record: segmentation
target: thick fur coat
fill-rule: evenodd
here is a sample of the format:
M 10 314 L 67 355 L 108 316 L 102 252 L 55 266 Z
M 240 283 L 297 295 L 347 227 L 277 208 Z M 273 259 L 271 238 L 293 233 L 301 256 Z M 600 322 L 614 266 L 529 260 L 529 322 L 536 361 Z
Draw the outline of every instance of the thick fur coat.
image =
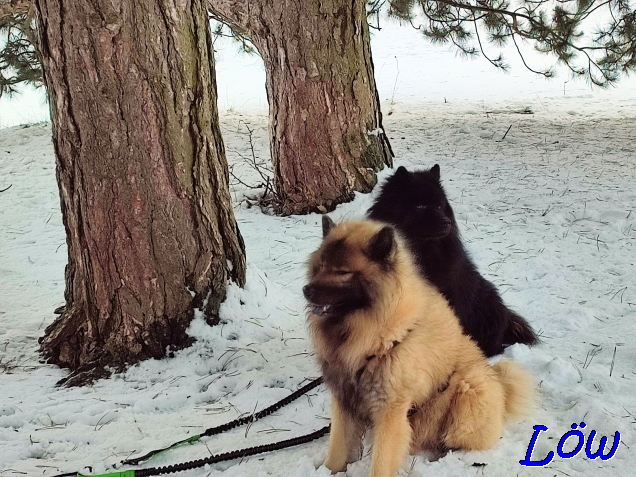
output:
M 373 221 L 351 222 L 336 226 L 326 217 L 323 223 L 325 237 L 321 246 L 309 259 L 309 282 L 303 290 L 308 302 L 308 324 L 325 381 L 332 394 L 332 412 L 329 450 L 325 465 L 334 473 L 345 469 L 347 464 L 358 457 L 362 436 L 370 428 L 374 436 L 370 476 L 375 477 L 393 477 L 408 453 L 425 449 L 441 452 L 451 449 L 479 450 L 491 448 L 500 438 L 505 421 L 528 410 L 533 400 L 533 387 L 530 379 L 523 370 L 505 359 L 491 367 L 477 345 L 463 333 L 457 318 L 440 292 L 420 276 L 413 258 L 400 237 L 391 226 Z
M 488 357 L 501 353 L 506 345 L 521 343 L 532 345 L 538 342 L 537 336 L 525 319 L 505 306 L 495 286 L 480 274 L 463 246 L 454 214 L 440 181 L 440 168 L 436 164 L 430 170 L 411 172 L 401 167 L 387 180 L 375 202 L 368 212 L 369 218 L 394 225 L 404 236 L 414 255 L 420 274 L 441 291 L 455 311 L 465 332 L 473 338 Z

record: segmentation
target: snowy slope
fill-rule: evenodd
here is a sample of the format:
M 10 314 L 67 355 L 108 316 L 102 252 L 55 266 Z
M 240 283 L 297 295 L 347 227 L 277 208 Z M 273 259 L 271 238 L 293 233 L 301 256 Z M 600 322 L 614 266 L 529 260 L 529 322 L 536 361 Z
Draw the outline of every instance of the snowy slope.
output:
M 590 91 L 581 83 L 549 83 L 520 71 L 502 77 L 484 63 L 466 63 L 423 44 L 408 30 L 387 27 L 374 38 L 374 56 L 386 128 L 397 156 L 396 163 L 416 168 L 438 163 L 466 244 L 482 274 L 497 284 L 506 302 L 541 331 L 543 344 L 533 349 L 517 345 L 506 352 L 535 375 L 543 400 L 533 417 L 508 427 L 498 445 L 488 452 L 454 452 L 434 463 L 421 456 L 405 464 L 404 475 L 427 476 L 632 475 L 636 462 L 636 191 L 636 126 L 634 81 L 629 79 L 613 91 Z M 222 310 L 223 325 L 209 329 L 198 316 L 189 329 L 198 342 L 167 360 L 146 362 L 85 389 L 57 389 L 54 385 L 66 372 L 37 362 L 37 340 L 63 300 L 66 247 L 54 174 L 54 158 L 48 123 L 0 130 L 0 191 L 0 220 L 0 475 L 52 475 L 91 466 L 93 472 L 106 471 L 126 456 L 142 453 L 271 404 L 319 374 L 306 334 L 301 289 L 306 258 L 320 244 L 319 216 L 272 217 L 246 205 L 245 196 L 256 192 L 234 184 L 235 209 L 248 254 L 248 283 L 244 291 L 232 286 Z M 218 66 L 253 73 L 235 88 L 243 93 L 235 97 L 229 82 L 219 79 L 222 128 L 233 172 L 245 182 L 257 184 L 258 179 L 241 158 L 250 154 L 245 123 L 253 127 L 257 157 L 267 159 L 267 116 L 263 108 L 259 67 L 251 59 L 233 58 L 228 46 Z M 324 426 L 329 414 L 328 393 L 320 387 L 287 408 L 251 426 L 156 456 L 146 466 L 164 465 L 305 434 Z M 189 476 L 328 476 L 328 470 L 319 466 L 326 453 L 326 437 L 301 447 L 183 473 Z M 567 460 L 556 456 L 547 468 L 521 467 L 535 423 L 550 428 L 539 437 L 533 460 L 545 457 L 571 425 L 582 421 L 610 439 L 619 431 L 622 443 L 612 460 L 588 460 L 584 453 Z M 331 214 L 337 220 L 361 217 L 374 197 L 363 194 Z M 369 455 L 348 467 L 349 477 L 367 476 Z

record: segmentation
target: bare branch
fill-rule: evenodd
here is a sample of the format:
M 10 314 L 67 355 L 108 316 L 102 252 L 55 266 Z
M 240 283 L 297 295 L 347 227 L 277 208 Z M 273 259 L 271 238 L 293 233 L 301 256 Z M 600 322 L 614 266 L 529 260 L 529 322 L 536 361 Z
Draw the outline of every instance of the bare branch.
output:
M 504 62 L 501 55 L 494 60 L 489 57 L 485 52 L 482 44 L 477 24 L 475 21 L 474 27 L 476 36 L 482 56 L 494 66 L 503 70 L 503 71 L 507 71 L 508 67 Z
M 235 25 L 244 31 L 249 32 L 251 27 L 258 24 L 258 2 L 251 2 L 248 0 L 208 0 L 208 9 L 213 18 L 223 23 Z
M 546 71 L 541 71 L 535 70 L 529 66 L 526 62 L 524 57 L 520 50 L 515 37 L 515 36 L 514 32 L 511 36 L 512 39 L 520 57 L 525 67 L 530 71 L 536 74 L 546 76 L 544 77 L 549 78 L 553 76 L 555 74 L 550 70 L 549 69 Z

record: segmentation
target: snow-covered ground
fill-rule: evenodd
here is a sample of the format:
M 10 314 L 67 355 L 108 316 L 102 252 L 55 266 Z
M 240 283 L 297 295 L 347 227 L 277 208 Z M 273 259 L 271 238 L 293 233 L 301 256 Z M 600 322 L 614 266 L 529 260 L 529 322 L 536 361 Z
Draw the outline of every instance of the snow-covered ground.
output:
M 466 244 L 483 275 L 497 284 L 507 303 L 526 317 L 541 333 L 543 344 L 533 349 L 517 345 L 506 352 L 535 375 L 542 397 L 540 408 L 528 420 L 508 426 L 498 446 L 487 452 L 454 452 L 433 463 L 421 455 L 406 463 L 404 473 L 413 476 L 631 476 L 636 466 L 636 199 L 636 81 L 626 78 L 615 90 L 595 91 L 564 76 L 551 82 L 533 76 L 514 61 L 512 74 L 502 75 L 484 61 L 465 62 L 442 49 L 429 46 L 409 30 L 389 25 L 374 36 L 373 51 L 386 128 L 400 165 L 426 168 L 438 162 Z M 274 403 L 319 374 L 305 331 L 304 304 L 300 291 L 304 278 L 304 262 L 320 242 L 319 216 L 272 217 L 246 205 L 245 197 L 256 192 L 234 185 L 236 215 L 248 249 L 248 283 L 243 291 L 232 285 L 222 311 L 223 325 L 209 329 L 199 316 L 189 329 L 198 342 L 169 359 L 145 362 L 90 387 L 69 389 L 54 387 L 66 372 L 38 362 L 37 341 L 63 301 L 66 248 L 56 183 L 49 123 L 0 130 L 0 191 L 0 223 L 0 476 L 51 475 L 68 471 L 105 472 L 121 460 L 170 443 Z M 233 47 L 219 44 L 219 86 L 222 129 L 233 173 L 249 184 L 259 180 L 241 158 L 250 154 L 245 124 L 251 125 L 257 157 L 266 160 L 268 153 L 263 71 L 256 58 L 234 57 Z M 156 456 L 143 466 L 160 466 L 302 435 L 324 426 L 329 414 L 328 394 L 321 386 L 288 407 L 252 425 Z M 327 437 L 303 446 L 183 473 L 189 476 L 328 476 L 327 469 L 319 466 L 326 453 Z M 521 467 L 536 423 L 549 427 L 538 439 L 532 460 L 545 458 L 572 424 L 583 422 L 611 441 L 618 430 L 622 441 L 614 457 L 606 461 L 587 459 L 584 452 L 570 459 L 555 458 L 547 467 Z M 0 125 L 40 120 L 30 102 L 0 101 Z M 373 199 L 372 193 L 340 207 L 331 215 L 338 220 L 361 217 Z M 349 477 L 367 476 L 369 455 L 346 470 Z

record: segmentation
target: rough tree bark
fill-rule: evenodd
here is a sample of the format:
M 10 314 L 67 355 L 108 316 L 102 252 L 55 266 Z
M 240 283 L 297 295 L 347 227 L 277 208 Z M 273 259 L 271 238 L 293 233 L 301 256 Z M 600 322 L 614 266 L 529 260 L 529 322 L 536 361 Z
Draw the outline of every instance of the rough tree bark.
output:
M 0 3 L 0 19 L 10 16 L 23 15 L 29 14 L 33 7 L 33 0 L 2 0 L 2 3 Z
M 214 15 L 243 29 L 250 37 L 264 60 L 266 72 L 266 86 L 270 112 L 270 145 L 274 174 L 274 182 L 282 214 L 288 214 L 333 209 L 337 204 L 352 199 L 354 191 L 369 192 L 377 182 L 375 173 L 387 165 L 392 165 L 392 153 L 383 129 L 379 100 L 375 84 L 364 0 L 324 0 L 319 2 L 303 0 L 209 0 L 209 7 Z
M 149 0 L 96 2 L 89 0 L 35 0 L 46 84 L 49 92 L 62 212 L 67 234 L 66 304 L 60 317 L 46 331 L 40 347 L 48 361 L 75 370 L 76 383 L 81 383 L 83 371 L 103 370 L 103 366 L 120 366 L 150 357 L 163 357 L 168 346 L 179 347 L 189 342 L 185 331 L 196 307 L 202 307 L 213 320 L 225 295 L 227 279 L 244 284 L 245 270 L 244 247 L 232 211 L 228 185 L 228 171 L 218 121 L 214 64 L 205 0 Z

